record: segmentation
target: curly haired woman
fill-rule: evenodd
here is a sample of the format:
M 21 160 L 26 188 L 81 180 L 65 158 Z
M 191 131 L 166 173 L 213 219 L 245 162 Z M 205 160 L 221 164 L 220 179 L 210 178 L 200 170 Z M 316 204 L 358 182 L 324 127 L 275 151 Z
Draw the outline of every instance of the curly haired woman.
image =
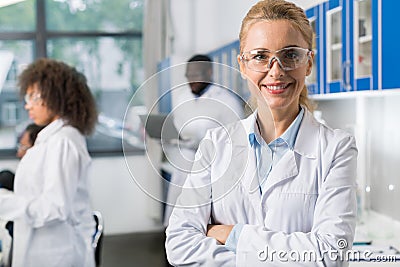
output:
M 91 159 L 88 153 L 84 135 L 90 134 L 94 129 L 97 119 L 96 105 L 85 78 L 80 72 L 64 63 L 49 59 L 39 59 L 27 67 L 19 77 L 20 92 L 25 98 L 25 107 L 34 123 L 45 127 L 39 134 L 33 147 L 29 149 L 21 161 L 16 172 L 14 189 L 14 193 L 6 192 L 0 192 L 0 218 L 14 221 L 13 266 L 95 266 L 94 255 L 91 242 L 95 227 L 88 190 L 88 171 Z

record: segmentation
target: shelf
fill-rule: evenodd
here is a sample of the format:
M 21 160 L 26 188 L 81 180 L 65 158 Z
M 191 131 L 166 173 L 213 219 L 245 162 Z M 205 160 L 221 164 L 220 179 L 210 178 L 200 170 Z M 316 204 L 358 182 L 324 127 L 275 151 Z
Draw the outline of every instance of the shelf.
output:
M 340 50 L 342 47 L 342 43 L 334 43 L 336 44 L 331 44 L 331 49 L 332 51 L 336 50 Z
M 359 38 L 359 43 L 365 43 L 372 42 L 372 35 L 368 35 L 360 37 Z
M 369 73 L 365 74 L 356 74 L 355 77 L 357 79 L 371 78 L 371 74 Z
M 357 224 L 356 229 L 355 242 L 359 238 L 364 239 L 371 240 L 372 244 L 379 245 L 392 245 L 399 249 L 400 245 L 400 222 L 394 219 L 382 214 L 375 211 L 369 210 L 371 211 L 364 210 L 359 222 Z
M 310 95 L 310 98 L 316 101 L 332 100 L 345 99 L 350 99 L 360 97 L 381 97 L 393 95 L 400 95 L 400 88 L 396 89 L 374 90 L 352 91 L 348 92 L 332 93 L 326 94 Z

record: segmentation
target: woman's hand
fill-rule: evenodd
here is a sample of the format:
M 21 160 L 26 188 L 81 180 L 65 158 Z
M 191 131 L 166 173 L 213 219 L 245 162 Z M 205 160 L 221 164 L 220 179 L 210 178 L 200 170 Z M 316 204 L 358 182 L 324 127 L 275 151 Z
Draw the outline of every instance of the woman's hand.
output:
M 209 224 L 207 227 L 207 234 L 206 232 L 207 237 L 211 237 L 214 238 L 220 243 L 224 245 L 231 231 L 234 226 L 235 225 L 213 225 Z

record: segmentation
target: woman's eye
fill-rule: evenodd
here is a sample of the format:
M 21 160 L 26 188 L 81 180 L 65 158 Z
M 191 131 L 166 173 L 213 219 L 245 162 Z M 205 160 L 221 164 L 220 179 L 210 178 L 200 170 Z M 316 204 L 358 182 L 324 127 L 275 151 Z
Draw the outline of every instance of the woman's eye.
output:
M 299 54 L 297 52 L 293 51 L 290 51 L 285 54 L 285 58 L 289 59 L 293 59 L 294 60 L 299 58 Z
M 261 62 L 267 61 L 269 57 L 267 56 L 269 55 L 261 54 L 257 54 L 255 55 L 254 55 L 252 59 L 259 61 L 263 61 Z

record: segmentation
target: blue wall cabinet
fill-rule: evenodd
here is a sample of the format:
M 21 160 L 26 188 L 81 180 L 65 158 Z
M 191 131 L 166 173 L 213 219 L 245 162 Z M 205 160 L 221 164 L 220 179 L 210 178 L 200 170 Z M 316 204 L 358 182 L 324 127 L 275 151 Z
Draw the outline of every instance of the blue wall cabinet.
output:
M 378 0 L 330 0 L 312 8 L 306 11 L 316 35 L 316 41 L 315 78 L 309 77 L 307 81 L 310 92 L 315 94 L 384 89 L 400 88 L 400 80 L 397 76 L 396 69 L 397 64 L 400 60 L 400 54 L 394 52 L 399 38 L 397 34 L 396 23 L 400 6 L 400 1 Z
M 351 47 L 347 44 L 350 40 L 349 36 L 351 28 L 347 20 L 347 12 L 349 1 L 330 1 L 325 3 L 324 2 L 325 18 L 325 40 L 326 62 L 325 67 L 326 77 L 324 86 L 326 93 L 332 93 L 346 91 L 350 91 L 353 89 L 350 80 L 351 70 L 352 66 L 350 58 L 351 53 L 347 50 Z
M 322 8 L 322 4 L 312 8 L 306 11 L 306 14 L 308 17 L 313 30 L 314 35 L 314 39 L 312 47 L 314 54 L 313 68 L 310 76 L 306 77 L 306 83 L 310 94 L 317 94 L 324 93 L 321 91 L 322 87 L 318 85 L 324 80 L 323 76 L 323 72 L 319 71 L 321 64 L 323 61 L 323 52 L 319 47 L 323 47 L 322 40 L 324 40 L 320 38 L 322 32 L 321 27 L 322 23 L 320 21 L 323 17 L 321 14 Z
M 354 34 L 353 43 L 354 51 L 353 49 L 354 58 L 353 56 L 354 66 L 354 80 L 353 84 L 354 90 L 360 91 L 361 90 L 370 90 L 379 88 L 377 81 L 378 73 L 378 67 L 377 57 L 373 57 L 373 52 L 372 47 L 376 48 L 376 56 L 378 52 L 378 47 L 376 46 L 378 38 L 378 28 L 372 26 L 377 24 L 378 14 L 376 10 L 376 6 L 377 1 L 367 0 L 356 0 L 354 4 L 353 12 L 354 16 L 353 27 Z
M 374 17 L 378 18 L 373 21 L 373 26 L 374 32 L 377 32 L 377 41 L 374 40 L 373 45 L 378 47 L 379 54 L 374 52 L 374 58 L 377 63 L 378 69 L 376 72 L 378 77 L 376 83 L 383 89 L 387 89 L 400 88 L 400 78 L 399 71 L 400 53 L 397 53 L 400 43 L 400 38 L 399 34 L 400 30 L 400 17 L 399 13 L 400 7 L 400 1 L 380 0 L 374 0 L 372 8 Z M 375 39 L 375 34 L 373 38 Z

